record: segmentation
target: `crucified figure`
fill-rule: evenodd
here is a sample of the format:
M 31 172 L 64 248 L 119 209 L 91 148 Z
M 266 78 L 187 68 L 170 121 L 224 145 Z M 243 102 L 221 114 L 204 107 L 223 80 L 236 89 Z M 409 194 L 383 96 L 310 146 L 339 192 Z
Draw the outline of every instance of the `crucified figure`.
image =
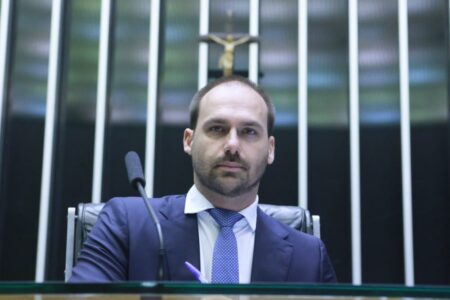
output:
M 244 36 L 239 38 L 235 38 L 232 34 L 227 34 L 225 39 L 219 37 L 213 34 L 208 34 L 202 39 L 209 42 L 212 41 L 216 43 L 224 46 L 224 51 L 219 60 L 219 66 L 223 71 L 223 76 L 228 76 L 232 75 L 233 68 L 234 64 L 234 51 L 236 46 L 250 42 L 251 42 L 255 39 L 250 36 Z

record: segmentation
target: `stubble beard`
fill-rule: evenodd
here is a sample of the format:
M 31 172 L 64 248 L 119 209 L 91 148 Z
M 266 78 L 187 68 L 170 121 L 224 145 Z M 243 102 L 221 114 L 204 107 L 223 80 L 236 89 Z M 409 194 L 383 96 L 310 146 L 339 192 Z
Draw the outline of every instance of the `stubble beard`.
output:
M 239 160 L 245 167 L 245 169 L 238 173 L 221 171 L 214 166 L 220 162 L 227 161 L 227 159 L 220 159 L 210 165 L 196 155 L 192 155 L 192 159 L 193 167 L 195 175 L 199 182 L 206 188 L 222 196 L 232 198 L 237 197 L 251 191 L 256 187 L 258 187 L 267 165 L 266 160 L 261 160 L 258 164 L 254 166 L 256 168 L 255 178 L 252 182 L 249 175 L 250 170 L 247 162 Z

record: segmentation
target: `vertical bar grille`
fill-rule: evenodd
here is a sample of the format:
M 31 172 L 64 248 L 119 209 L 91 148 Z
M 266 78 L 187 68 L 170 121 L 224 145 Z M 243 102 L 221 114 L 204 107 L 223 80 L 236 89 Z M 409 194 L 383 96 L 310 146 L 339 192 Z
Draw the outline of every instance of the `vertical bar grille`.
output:
M 198 89 L 200 89 L 207 84 L 208 77 L 207 72 L 208 74 L 208 44 L 205 42 L 201 42 L 199 45 L 198 68 Z M 199 11 L 199 34 L 204 35 L 208 34 L 209 30 L 209 0 L 200 0 Z
M 95 135 L 93 173 L 92 196 L 92 203 L 101 203 L 103 170 L 104 145 L 108 95 L 108 80 L 110 48 L 110 27 L 112 9 L 111 8 L 111 0 L 102 0 L 101 12 L 99 46 L 99 62 L 98 75 L 97 98 L 96 112 Z
M 11 4 L 11 0 L 3 0 L 1 8 L 0 25 L 0 141 L 4 140 L 3 139 L 3 117 L 6 104 L 7 90 L 8 62 L 10 42 L 11 20 L 12 13 Z M 3 143 L 0 143 L 0 159 L 2 156 L 2 147 Z M 1 158 L 0 160 L 0 166 L 1 164 Z
M 405 284 L 409 286 L 414 285 L 414 265 L 413 236 L 412 203 L 411 176 L 411 160 L 410 137 L 410 122 L 409 105 L 410 101 L 409 92 L 409 66 L 408 37 L 408 9 L 406 0 L 399 0 L 398 5 L 399 41 L 399 57 L 400 79 L 400 103 L 401 125 L 401 149 L 402 171 L 403 212 L 403 222 L 404 252 Z
M 47 94 L 46 113 L 44 137 L 43 162 L 42 169 L 40 204 L 37 251 L 35 280 L 42 283 L 45 279 L 45 273 L 47 249 L 48 221 L 49 221 L 49 208 L 52 184 L 53 154 L 57 107 L 57 99 L 60 87 L 60 83 L 59 78 L 61 67 L 60 61 L 61 51 L 62 22 L 63 6 L 62 0 L 54 0 L 52 8 L 50 40 L 48 77 Z
M 249 46 L 249 79 L 256 83 L 258 83 L 259 66 L 258 61 L 259 45 L 256 43 L 251 43 Z M 259 36 L 259 11 L 260 5 L 259 0 L 250 0 L 249 26 L 249 34 L 252 36 Z
M 359 78 L 358 65 L 359 61 L 358 50 L 358 4 L 357 0 L 349 0 L 349 49 L 350 101 L 349 105 L 350 115 L 350 159 L 351 193 L 351 221 L 352 243 L 352 280 L 353 284 L 361 284 L 362 280 L 361 271 L 361 227 L 360 204 L 360 169 L 359 115 Z
M 156 130 L 156 126 L 157 120 L 156 116 L 158 88 L 158 71 L 159 51 L 160 15 L 160 0 L 152 0 L 151 4 L 150 21 L 150 36 L 149 59 L 148 90 L 147 115 L 146 140 L 145 172 L 146 180 L 147 181 L 146 190 L 149 196 L 152 197 L 154 192 L 154 168 L 155 152 Z
M 308 208 L 308 153 L 308 123 L 307 119 L 308 115 L 307 111 L 308 107 L 308 97 L 307 73 L 308 37 L 308 11 L 307 0 L 298 0 L 298 14 L 299 18 L 298 23 L 298 55 L 299 59 L 298 74 L 298 150 L 298 192 L 299 196 L 298 205 L 306 209 Z

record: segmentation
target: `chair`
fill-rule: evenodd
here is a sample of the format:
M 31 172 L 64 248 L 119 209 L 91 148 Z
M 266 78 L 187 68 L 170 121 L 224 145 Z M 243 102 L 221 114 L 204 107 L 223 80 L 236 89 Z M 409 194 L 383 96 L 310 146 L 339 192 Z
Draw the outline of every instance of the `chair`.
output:
M 73 265 L 77 260 L 83 244 L 96 221 L 105 203 L 93 204 L 95 203 L 79 203 L 76 211 L 74 207 L 68 207 L 67 224 L 66 251 L 65 268 L 65 282 L 71 277 Z M 311 216 L 309 210 L 294 206 L 284 206 L 264 204 L 258 206 L 268 215 L 293 228 L 306 233 L 314 235 L 320 238 L 320 217 L 315 215 Z

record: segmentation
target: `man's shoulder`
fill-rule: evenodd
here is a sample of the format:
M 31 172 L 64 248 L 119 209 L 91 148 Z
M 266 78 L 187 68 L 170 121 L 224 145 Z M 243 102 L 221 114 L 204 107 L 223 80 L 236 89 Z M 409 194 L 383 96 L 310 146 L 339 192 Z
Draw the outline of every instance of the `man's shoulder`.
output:
M 288 241 L 294 244 L 300 244 L 303 246 L 307 245 L 316 246 L 320 244 L 321 240 L 314 236 L 300 231 L 287 225 L 276 219 L 268 215 L 261 210 L 260 211 L 260 221 L 264 222 L 266 226 L 270 227 L 273 231 L 277 233 Z
M 261 217 L 260 219 L 264 225 L 266 233 L 271 232 L 287 243 L 292 247 L 292 265 L 297 267 L 291 269 L 298 275 L 292 275 L 294 279 L 297 276 L 303 276 L 302 271 L 308 268 L 313 275 L 319 269 L 318 278 L 311 280 L 309 279 L 305 281 L 318 282 L 336 282 L 336 276 L 325 246 L 321 239 L 317 237 L 297 230 L 265 214 L 261 210 Z
M 118 209 L 128 213 L 147 213 L 142 197 L 115 197 L 106 202 L 105 207 L 112 210 L 116 210 Z M 176 206 L 180 206 L 184 207 L 185 195 L 168 195 L 163 197 L 153 198 L 149 198 L 149 203 L 157 210 L 168 205 Z

